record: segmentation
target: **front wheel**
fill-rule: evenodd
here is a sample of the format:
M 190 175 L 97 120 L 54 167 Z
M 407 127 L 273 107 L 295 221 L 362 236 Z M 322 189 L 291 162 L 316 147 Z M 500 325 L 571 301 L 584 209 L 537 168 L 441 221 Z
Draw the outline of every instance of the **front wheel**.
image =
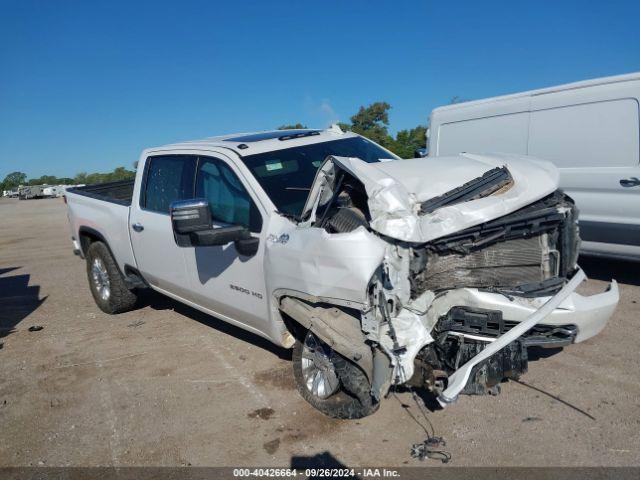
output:
M 357 366 L 340 355 L 319 339 L 311 331 L 307 331 L 303 341 L 297 340 L 294 346 L 292 355 L 294 376 L 297 388 L 303 398 L 314 407 L 330 417 L 342 419 L 355 419 L 367 416 L 375 412 L 378 408 L 379 404 L 373 401 L 370 392 L 370 384 L 365 374 Z
M 137 296 L 127 288 L 123 277 L 106 245 L 99 240 L 90 244 L 86 254 L 87 274 L 91 292 L 96 303 L 101 310 L 106 313 L 111 314 L 121 313 L 132 309 L 136 302 Z

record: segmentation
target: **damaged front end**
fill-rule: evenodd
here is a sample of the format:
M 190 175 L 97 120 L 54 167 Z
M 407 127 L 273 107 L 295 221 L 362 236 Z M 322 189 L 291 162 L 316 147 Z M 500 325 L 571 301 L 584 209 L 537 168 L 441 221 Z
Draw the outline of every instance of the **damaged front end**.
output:
M 356 159 L 330 157 L 319 171 L 303 213 L 303 218 L 292 233 L 311 230 L 336 242 L 346 241 L 354 235 L 361 235 L 378 260 L 367 264 L 368 282 L 357 287 L 363 293 L 349 302 L 333 286 L 297 294 L 293 288 L 274 289 L 280 310 L 311 331 L 364 372 L 370 384 L 371 397 L 378 402 L 392 385 L 406 384 L 428 388 L 444 406 L 463 394 L 497 394 L 501 382 L 527 372 L 528 347 L 561 347 L 596 335 L 604 326 L 619 301 L 615 280 L 604 294 L 584 297 L 574 291 L 585 277 L 577 265 L 579 241 L 576 208 L 572 200 L 557 189 L 557 173 L 550 164 L 516 157 L 481 157 L 468 155 L 443 159 L 429 167 L 423 159 L 367 164 Z M 362 265 L 361 254 L 345 246 L 341 253 L 314 271 L 319 278 L 348 264 L 351 254 L 356 265 Z M 456 172 L 456 178 L 441 179 L 448 170 Z

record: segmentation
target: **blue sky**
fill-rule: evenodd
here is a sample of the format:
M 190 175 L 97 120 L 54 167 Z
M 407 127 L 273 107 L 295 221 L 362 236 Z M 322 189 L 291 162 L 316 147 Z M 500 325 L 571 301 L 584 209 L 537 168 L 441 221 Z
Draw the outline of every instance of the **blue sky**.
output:
M 425 123 L 432 108 L 447 103 L 454 96 L 471 99 L 640 70 L 640 1 L 479 2 L 475 1 L 311 2 L 207 1 L 141 2 L 0 0 L 0 178 L 17 169 L 34 178 L 44 174 L 71 176 L 80 171 L 108 171 L 120 165 L 130 167 L 145 147 L 225 133 L 269 129 L 284 123 L 299 121 L 313 127 L 323 127 L 336 120 L 346 121 L 361 106 L 381 99 L 391 103 L 391 132 Z

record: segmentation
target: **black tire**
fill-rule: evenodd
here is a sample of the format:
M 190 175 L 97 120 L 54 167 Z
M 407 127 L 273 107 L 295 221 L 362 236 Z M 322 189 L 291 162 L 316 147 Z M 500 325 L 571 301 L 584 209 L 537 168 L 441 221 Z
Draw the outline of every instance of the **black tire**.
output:
M 353 363 L 346 359 L 336 352 L 331 352 L 330 360 L 340 381 L 340 385 L 337 391 L 327 398 L 322 398 L 316 395 L 308 388 L 304 378 L 302 364 L 302 356 L 305 339 L 296 339 L 293 349 L 292 357 L 293 363 L 293 370 L 296 386 L 302 397 L 312 406 L 329 417 L 340 419 L 356 419 L 365 417 L 374 413 L 379 408 L 379 403 L 373 401 L 370 391 L 370 384 L 364 372 Z M 312 333 L 307 331 L 307 335 Z
M 137 295 L 127 288 L 124 279 L 117 266 L 108 248 L 103 242 L 96 241 L 91 243 L 87 251 L 86 258 L 87 275 L 91 292 L 96 303 L 103 312 L 110 314 L 115 314 L 125 312 L 130 310 L 135 306 L 137 299 Z M 93 267 L 99 265 L 102 267 L 103 275 L 108 282 L 108 292 L 101 290 L 94 276 L 94 272 Z

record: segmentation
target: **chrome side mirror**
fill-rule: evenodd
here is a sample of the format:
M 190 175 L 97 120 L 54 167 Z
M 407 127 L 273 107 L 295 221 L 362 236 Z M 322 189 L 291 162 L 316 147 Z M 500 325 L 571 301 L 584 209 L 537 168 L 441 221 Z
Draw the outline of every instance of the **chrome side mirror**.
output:
M 170 203 L 170 214 L 175 242 L 180 247 L 211 246 L 223 246 L 235 241 L 237 251 L 242 255 L 249 256 L 256 254 L 259 239 L 251 237 L 249 230 L 241 225 L 231 225 L 213 228 L 211 213 L 208 202 L 204 199 L 191 199 Z
M 188 234 L 192 232 L 207 230 L 212 229 L 212 220 L 208 202 L 204 199 L 191 199 L 172 202 L 170 206 L 170 216 L 174 233 L 179 235 Z

